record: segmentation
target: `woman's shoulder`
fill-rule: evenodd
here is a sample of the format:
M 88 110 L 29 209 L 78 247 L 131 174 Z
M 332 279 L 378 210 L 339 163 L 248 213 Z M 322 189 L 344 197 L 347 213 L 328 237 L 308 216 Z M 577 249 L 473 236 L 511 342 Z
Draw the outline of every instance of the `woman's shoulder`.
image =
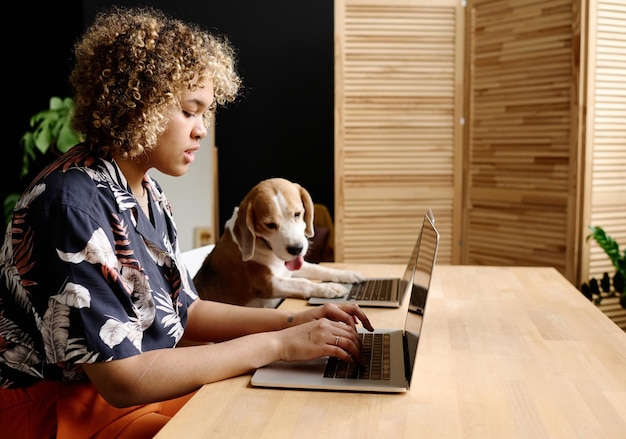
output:
M 107 165 L 108 161 L 100 159 L 92 154 L 87 147 L 81 144 L 74 147 L 51 163 L 33 180 L 26 192 L 26 197 L 31 192 L 44 204 L 55 204 L 72 205 L 85 207 L 104 198 L 114 199 L 114 189 L 117 185 L 114 178 L 111 174 L 113 167 Z
M 91 154 L 81 145 L 78 145 L 62 155 L 52 162 L 34 179 L 33 184 L 45 184 L 51 186 L 62 186 L 67 185 L 74 186 L 77 182 L 85 182 L 94 180 L 94 171 L 97 169 L 96 164 L 98 159 Z M 79 191 L 82 187 L 73 187 Z

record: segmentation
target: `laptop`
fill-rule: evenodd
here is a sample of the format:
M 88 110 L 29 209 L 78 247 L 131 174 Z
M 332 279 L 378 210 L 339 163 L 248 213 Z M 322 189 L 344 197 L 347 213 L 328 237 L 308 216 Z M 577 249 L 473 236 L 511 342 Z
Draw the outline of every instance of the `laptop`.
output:
M 367 278 L 363 282 L 352 284 L 342 284 L 348 289 L 348 293 L 343 296 L 333 298 L 317 297 L 312 297 L 307 300 L 310 305 L 320 305 L 326 303 L 343 303 L 347 302 L 356 303 L 364 307 L 385 307 L 396 308 L 400 307 L 411 286 L 411 281 L 417 260 L 417 253 L 419 248 L 421 235 L 421 229 L 402 277 L 403 278 Z M 426 214 L 434 224 L 434 217 L 430 208 Z
M 421 242 L 418 249 L 416 269 L 411 281 L 411 294 L 406 313 L 404 329 L 377 329 L 371 333 L 359 327 L 359 332 L 364 339 L 363 356 L 369 358 L 369 363 L 365 366 L 346 363 L 332 357 L 325 357 L 307 361 L 295 362 L 278 361 L 256 370 L 251 379 L 251 385 L 258 387 L 290 388 L 363 392 L 396 393 L 408 391 L 412 377 L 432 273 L 435 264 L 439 242 L 439 234 L 430 218 L 426 215 L 424 219 Z M 377 342 L 382 343 L 380 348 L 374 347 Z M 381 366 L 377 365 L 379 359 Z

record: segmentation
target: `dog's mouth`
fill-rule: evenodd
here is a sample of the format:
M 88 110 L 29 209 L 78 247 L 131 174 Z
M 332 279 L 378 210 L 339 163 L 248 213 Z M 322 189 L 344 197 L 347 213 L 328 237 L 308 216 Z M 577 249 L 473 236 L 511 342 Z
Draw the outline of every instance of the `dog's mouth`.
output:
M 297 256 L 296 258 L 290 261 L 286 261 L 285 264 L 286 268 L 291 271 L 296 271 L 300 269 L 302 267 L 304 260 L 302 256 Z
M 304 261 L 303 256 L 299 255 L 294 259 L 289 261 L 285 261 L 285 265 L 288 270 L 292 271 L 296 271 L 301 269 L 303 265 Z M 302 251 L 302 248 L 298 248 L 294 247 L 293 249 L 288 249 L 288 253 L 292 255 Z M 260 237 L 260 238 L 269 249 L 273 251 L 272 247 L 266 238 Z

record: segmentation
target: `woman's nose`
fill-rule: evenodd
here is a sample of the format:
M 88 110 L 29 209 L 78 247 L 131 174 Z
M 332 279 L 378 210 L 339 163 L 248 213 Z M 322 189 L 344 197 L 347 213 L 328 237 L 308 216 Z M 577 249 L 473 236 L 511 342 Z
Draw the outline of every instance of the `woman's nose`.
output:
M 200 120 L 194 127 L 193 133 L 193 137 L 197 139 L 201 139 L 206 137 L 208 133 L 208 132 L 203 120 Z

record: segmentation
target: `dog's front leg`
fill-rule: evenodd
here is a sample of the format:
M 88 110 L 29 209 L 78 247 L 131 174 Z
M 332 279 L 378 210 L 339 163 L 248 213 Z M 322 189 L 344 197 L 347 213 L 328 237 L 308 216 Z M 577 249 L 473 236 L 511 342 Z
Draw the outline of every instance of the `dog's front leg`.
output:
M 310 297 L 315 297 L 334 298 L 346 295 L 348 291 L 344 286 L 338 283 L 330 282 L 314 282 L 304 278 L 284 277 L 275 276 L 272 281 L 273 292 L 275 297 L 289 297 L 307 299 Z
M 292 272 L 292 276 L 300 278 L 312 279 L 330 282 L 347 283 L 357 283 L 361 282 L 365 279 L 363 275 L 357 271 L 333 268 L 318 264 L 305 262 L 300 269 Z

